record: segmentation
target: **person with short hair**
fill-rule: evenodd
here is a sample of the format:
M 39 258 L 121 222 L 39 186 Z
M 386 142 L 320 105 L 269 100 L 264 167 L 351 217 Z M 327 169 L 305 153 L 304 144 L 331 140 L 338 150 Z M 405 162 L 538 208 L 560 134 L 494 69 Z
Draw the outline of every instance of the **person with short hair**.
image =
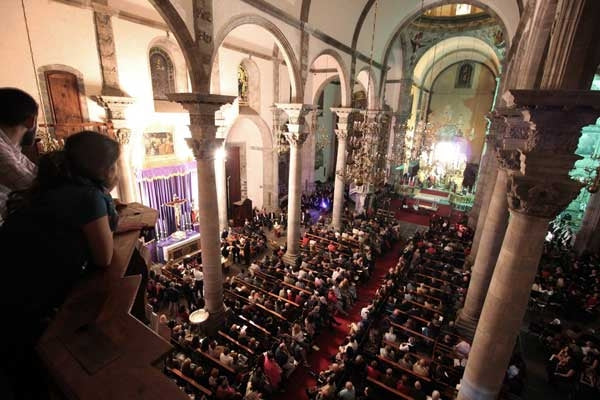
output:
M 344 389 L 341 390 L 338 394 L 338 398 L 342 399 L 343 400 L 355 400 L 356 398 L 356 392 L 353 384 L 349 381 L 348 380 L 345 384 Z
M 34 181 L 38 168 L 21 151 L 23 145 L 32 145 L 34 142 L 37 124 L 38 106 L 36 102 L 30 95 L 19 89 L 5 87 L 0 89 L 0 172 L 0 220 L 0 226 L 6 214 L 6 204 L 10 193 L 14 191 L 20 191 L 28 189 Z

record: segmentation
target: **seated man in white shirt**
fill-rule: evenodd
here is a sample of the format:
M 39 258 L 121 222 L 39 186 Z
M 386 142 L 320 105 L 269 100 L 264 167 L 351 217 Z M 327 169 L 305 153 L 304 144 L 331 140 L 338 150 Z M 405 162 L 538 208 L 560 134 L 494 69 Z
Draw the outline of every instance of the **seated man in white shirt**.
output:
M 226 346 L 223 350 L 223 351 L 219 357 L 220 361 L 224 364 L 230 367 L 233 367 L 233 364 L 234 360 L 232 356 L 231 358 L 230 351 Z
M 37 168 L 21 151 L 21 145 L 30 145 L 34 143 L 37 124 L 38 105 L 32 97 L 19 89 L 11 88 L 0 88 L 0 172 L 0 219 L 0 225 L 6 213 L 6 203 L 11 192 L 24 190 L 30 187 L 37 173 Z
M 394 332 L 394 331 L 393 327 L 390 327 L 389 331 L 385 333 L 384 338 L 385 341 L 392 342 L 396 342 L 396 335 Z

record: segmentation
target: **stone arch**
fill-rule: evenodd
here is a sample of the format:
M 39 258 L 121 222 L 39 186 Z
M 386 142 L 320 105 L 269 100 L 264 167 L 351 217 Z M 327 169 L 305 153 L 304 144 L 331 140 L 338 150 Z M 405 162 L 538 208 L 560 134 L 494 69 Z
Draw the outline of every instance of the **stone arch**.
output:
M 222 27 L 219 32 L 215 35 L 214 48 L 211 60 L 211 69 L 215 69 L 215 61 L 217 58 L 218 50 L 228 34 L 236 28 L 243 25 L 255 25 L 269 32 L 278 46 L 286 63 L 289 72 L 292 91 L 292 100 L 298 102 L 302 101 L 303 95 L 303 89 L 301 82 L 300 68 L 292 46 L 278 27 L 272 22 L 262 16 L 251 14 L 241 14 L 233 17 L 226 23 Z
M 470 4 L 483 9 L 497 20 L 503 32 L 506 43 L 506 47 L 510 49 L 511 39 L 505 22 L 491 6 L 479 0 L 462 0 L 458 1 L 438 0 L 434 0 L 434 1 L 413 13 L 408 15 L 398 23 L 392 34 L 388 39 L 384 47 L 383 60 L 383 65 L 387 65 L 393 44 L 398 38 L 400 34 L 410 23 L 416 19 L 426 11 L 439 6 L 455 3 L 463 3 Z
M 253 111 L 259 112 L 261 103 L 260 100 L 260 71 L 258 66 L 255 61 L 249 58 L 245 58 L 240 63 L 246 70 L 248 74 L 248 105 Z
M 430 75 L 433 73 L 434 79 L 439 73 L 440 68 L 444 68 L 453 63 L 462 60 L 469 60 L 478 62 L 485 65 L 492 71 L 494 76 L 499 76 L 501 71 L 501 62 L 492 48 L 486 43 L 480 39 L 469 37 L 455 36 L 443 40 L 430 47 L 418 60 L 413 69 L 413 80 L 418 86 L 422 86 L 428 88 L 427 81 L 433 81 Z M 459 48 L 454 44 L 463 43 L 468 40 L 469 47 Z
M 165 52 L 170 58 L 173 64 L 175 83 L 175 92 L 186 92 L 189 90 L 188 85 L 189 87 L 188 69 L 184 55 L 177 43 L 165 36 L 160 36 L 151 40 L 148 46 L 147 52 L 150 53 L 151 49 L 158 48 Z M 151 68 L 149 64 L 147 68 Z
M 261 184 L 262 190 L 262 205 L 268 209 L 276 209 L 278 205 L 278 189 L 276 180 L 277 176 L 274 172 L 278 166 L 278 162 L 273 146 L 273 139 L 271 131 L 268 125 L 257 112 L 250 108 L 244 108 L 241 112 L 235 119 L 227 131 L 225 137 L 225 144 L 231 143 L 231 138 L 230 133 L 244 121 L 252 123 L 257 129 L 260 134 L 262 157 L 262 180 Z
M 198 51 L 197 47 L 193 38 L 181 16 L 177 10 L 170 1 L 158 0 L 148 0 L 161 16 L 173 34 L 180 48 L 187 65 L 189 73 L 191 86 L 193 91 L 202 91 L 201 89 L 208 86 L 207 82 L 203 82 L 205 75 L 202 68 L 201 55 Z
M 313 97 L 311 100 L 311 104 L 317 105 L 320 95 L 328 84 L 338 79 L 338 75 L 334 75 L 321 82 L 320 84 L 317 88 L 313 93 Z M 340 105 L 340 107 L 344 107 L 348 106 L 351 102 L 351 97 L 350 100 L 345 106 L 344 104 Z M 342 97 L 342 103 L 344 100 L 343 95 Z
M 375 75 L 371 69 L 367 66 L 361 69 L 357 74 L 356 81 L 360 83 L 366 90 L 368 95 L 367 102 L 369 109 L 375 109 L 379 106 L 377 97 L 378 95 L 376 89 L 378 86 Z
M 61 71 L 70 73 L 76 76 L 81 110 L 84 122 L 89 120 L 89 114 L 87 104 L 87 98 L 85 92 L 85 87 L 83 74 L 78 70 L 70 66 L 62 64 L 48 64 L 38 67 L 37 71 L 43 105 L 43 107 L 46 123 L 50 124 L 54 124 L 54 118 L 45 73 L 49 71 Z
M 350 85 L 350 80 L 348 79 L 347 70 L 343 60 L 339 54 L 339 53 L 332 49 L 325 49 L 318 54 L 311 62 L 309 65 L 312 66 L 321 56 L 326 55 L 330 56 L 334 59 L 337 64 L 335 67 L 337 71 L 337 75 L 340 81 L 341 97 L 341 107 L 349 107 L 351 103 L 352 97 L 352 91 Z M 319 92 L 326 85 L 321 84 L 318 89 L 313 93 L 318 94 Z M 333 80 L 328 78 L 327 82 L 331 82 Z M 313 100 L 313 104 L 315 104 L 314 99 Z M 334 75 L 332 78 L 336 76 Z

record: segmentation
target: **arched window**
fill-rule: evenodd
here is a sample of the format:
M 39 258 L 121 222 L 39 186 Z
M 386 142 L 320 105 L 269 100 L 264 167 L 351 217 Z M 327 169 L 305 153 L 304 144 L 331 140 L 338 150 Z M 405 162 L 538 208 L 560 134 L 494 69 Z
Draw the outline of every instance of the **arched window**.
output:
M 166 94 L 175 92 L 175 84 L 173 63 L 167 53 L 163 50 L 157 47 L 153 47 L 150 51 L 149 58 L 152 82 L 153 96 L 155 100 L 167 100 Z
M 470 63 L 464 63 L 459 67 L 456 79 L 456 83 L 455 88 L 471 88 L 471 84 L 473 72 L 473 65 Z
M 249 105 L 249 93 L 248 76 L 248 72 L 246 68 L 243 64 L 239 64 L 238 69 L 238 96 L 240 105 Z

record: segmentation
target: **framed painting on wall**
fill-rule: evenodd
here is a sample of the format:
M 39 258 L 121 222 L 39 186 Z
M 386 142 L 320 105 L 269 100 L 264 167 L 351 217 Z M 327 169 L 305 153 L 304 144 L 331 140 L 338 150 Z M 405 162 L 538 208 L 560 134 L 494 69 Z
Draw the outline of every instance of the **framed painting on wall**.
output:
M 144 136 L 145 156 L 148 157 L 163 156 L 167 156 L 174 155 L 173 132 L 145 132 Z

